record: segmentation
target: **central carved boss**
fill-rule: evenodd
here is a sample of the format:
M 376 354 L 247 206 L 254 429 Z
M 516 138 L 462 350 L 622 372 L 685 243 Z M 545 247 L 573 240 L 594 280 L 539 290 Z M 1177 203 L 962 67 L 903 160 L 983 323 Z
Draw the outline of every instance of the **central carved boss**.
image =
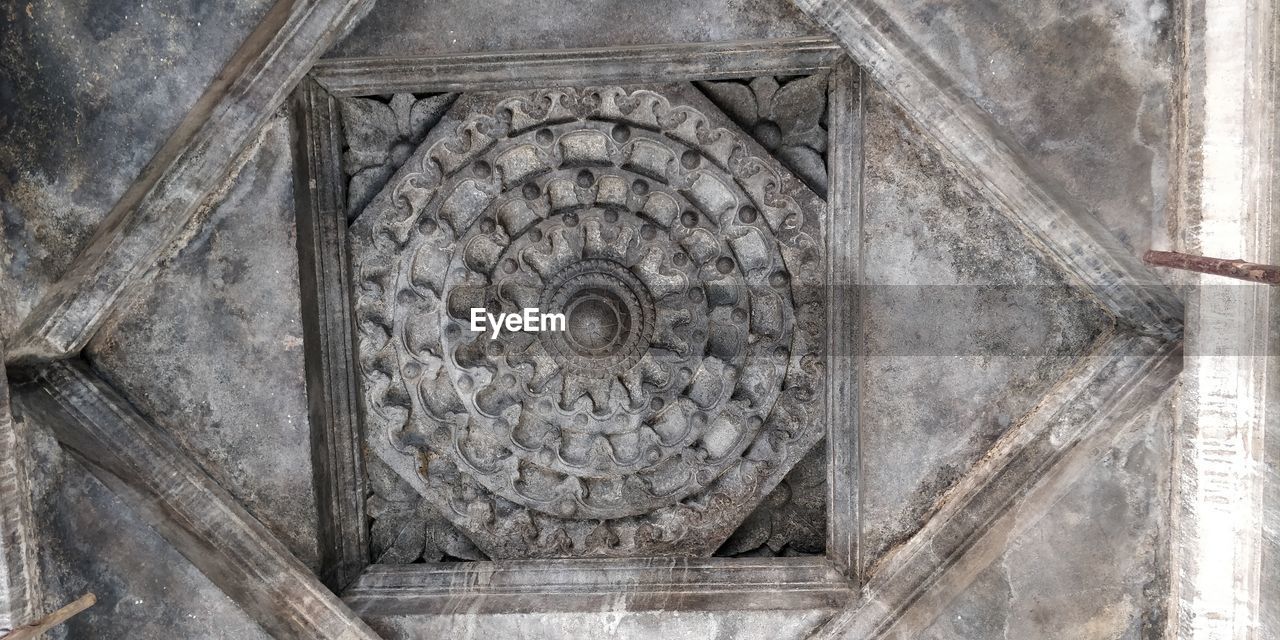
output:
M 464 95 L 352 227 L 357 329 L 370 446 L 492 557 L 708 555 L 820 436 L 824 204 L 686 87 L 663 92 L 609 88 Z M 530 308 L 566 316 L 565 330 L 493 334 L 468 330 L 471 310 L 511 313 Z

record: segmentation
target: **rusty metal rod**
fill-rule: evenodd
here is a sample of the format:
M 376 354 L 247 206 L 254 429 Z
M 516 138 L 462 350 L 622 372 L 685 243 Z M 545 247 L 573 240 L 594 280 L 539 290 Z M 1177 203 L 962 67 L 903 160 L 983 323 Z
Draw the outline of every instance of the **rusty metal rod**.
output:
M 1280 285 L 1280 266 L 1250 263 L 1242 260 L 1233 260 L 1198 256 L 1175 252 L 1157 251 L 1147 251 L 1142 258 L 1147 265 L 1172 268 L 1207 274 L 1216 275 L 1271 285 Z
M 62 623 L 96 603 L 96 595 L 90 592 L 46 616 L 25 626 L 19 627 L 0 637 L 0 640 L 32 640 L 39 637 L 51 629 Z

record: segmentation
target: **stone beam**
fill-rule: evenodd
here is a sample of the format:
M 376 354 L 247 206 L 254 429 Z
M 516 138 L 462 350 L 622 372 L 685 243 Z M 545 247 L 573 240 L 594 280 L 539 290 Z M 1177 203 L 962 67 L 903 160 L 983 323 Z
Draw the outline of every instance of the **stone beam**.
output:
M 799 7 L 830 30 L 864 72 L 879 83 L 925 132 L 929 133 L 955 161 L 958 168 L 976 184 L 982 185 L 1002 206 L 1002 212 L 1039 244 L 1056 264 L 1089 289 L 1112 314 L 1141 333 L 1171 337 L 1179 334 L 1182 314 L 1181 301 L 1090 214 L 1025 159 L 1026 155 L 989 115 L 947 79 L 941 69 L 890 20 L 878 0 L 794 0 Z
M 831 135 L 828 148 L 829 186 L 827 199 L 829 220 L 827 278 L 830 294 L 827 304 L 827 323 L 842 330 L 828 333 L 827 352 L 827 500 L 828 534 L 826 550 L 828 558 L 858 584 L 861 580 L 861 478 L 860 429 L 862 374 L 859 357 L 864 339 L 857 286 L 861 283 L 862 242 L 863 88 L 860 72 L 846 57 L 831 75 L 829 83 L 828 110 Z
M 1231 640 L 1280 637 L 1280 440 L 1280 322 L 1280 288 L 1238 282 L 1214 275 L 1178 274 L 1188 293 L 1186 366 L 1182 377 L 1175 470 L 1175 504 L 1172 537 L 1173 586 L 1169 638 Z M 1174 249 L 1188 254 L 1232 257 L 1255 263 L 1280 264 L 1280 172 L 1280 76 L 1280 4 L 1273 0 L 1238 2 L 1183 0 L 1173 12 L 1180 17 L 1181 68 L 1177 136 L 1178 210 Z
M 858 598 L 814 633 L 814 639 L 854 638 L 864 640 L 882 637 L 903 620 L 909 609 L 948 577 L 976 549 L 980 555 L 989 536 L 1005 536 L 1010 506 L 1038 495 L 1042 486 L 1083 463 L 1075 451 L 1100 432 L 1128 422 L 1148 407 L 1174 382 L 1181 363 L 1180 344 L 1133 336 L 1111 336 L 1044 400 L 1029 418 L 1002 437 L 989 454 L 941 498 L 939 509 L 916 535 L 868 570 L 869 578 Z
M 835 610 L 852 595 L 847 578 L 823 557 L 799 558 L 701 558 L 564 559 L 470 563 L 443 563 L 400 565 L 372 565 L 343 594 L 343 598 L 355 611 L 375 624 L 380 617 L 435 616 L 464 611 L 470 613 L 621 612 L 650 611 Z
M 808 37 L 777 40 L 654 45 L 538 51 L 379 58 L 330 58 L 317 63 L 311 75 L 327 90 L 338 97 L 391 93 L 483 91 L 622 83 L 629 84 L 753 77 L 766 73 L 784 75 L 803 75 L 830 68 L 844 56 L 841 47 L 826 37 Z
M 3 365 L 0 361 L 0 632 L 19 627 L 32 621 L 40 612 L 40 595 L 34 519 L 32 510 L 28 442 L 25 422 L 15 420 L 11 417 L 9 390 Z
M 40 370 L 33 381 L 18 387 L 16 396 L 26 417 L 49 427 L 61 443 L 85 461 L 96 477 L 142 514 L 156 530 L 264 628 L 276 638 L 370 640 L 378 637 L 277 539 L 185 454 L 168 434 L 138 414 L 129 403 L 78 360 L 53 363 Z
M 143 279 L 157 261 L 179 240 L 192 219 L 217 196 L 218 187 L 235 167 L 243 149 L 255 139 L 267 121 L 318 57 L 372 5 L 372 0 L 279 0 L 228 62 L 175 131 L 108 215 L 73 264 L 36 306 L 10 342 L 9 360 L 44 360 L 68 357 L 80 351 L 121 298 Z

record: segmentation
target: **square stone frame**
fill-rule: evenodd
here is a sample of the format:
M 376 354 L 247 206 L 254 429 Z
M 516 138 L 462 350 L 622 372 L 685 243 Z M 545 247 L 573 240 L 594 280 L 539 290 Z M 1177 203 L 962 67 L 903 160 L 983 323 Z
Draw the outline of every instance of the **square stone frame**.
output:
M 855 356 L 862 332 L 854 286 L 860 277 L 863 79 L 839 45 L 825 37 L 781 40 L 410 57 L 327 59 L 317 64 L 293 94 L 295 185 L 305 361 L 319 520 L 321 579 L 363 617 L 443 614 L 452 611 L 508 613 L 599 610 L 623 605 L 626 610 L 741 610 L 834 609 L 846 604 L 861 585 L 859 493 L 858 369 Z M 829 331 L 826 421 L 828 531 L 825 556 L 792 558 L 644 558 L 617 560 L 575 559 L 388 565 L 371 565 L 364 454 L 347 247 L 346 179 L 341 166 L 343 139 L 337 98 L 400 93 L 487 91 L 609 84 L 633 85 L 818 73 L 829 70 L 827 169 L 829 326 L 847 328 L 836 336 Z

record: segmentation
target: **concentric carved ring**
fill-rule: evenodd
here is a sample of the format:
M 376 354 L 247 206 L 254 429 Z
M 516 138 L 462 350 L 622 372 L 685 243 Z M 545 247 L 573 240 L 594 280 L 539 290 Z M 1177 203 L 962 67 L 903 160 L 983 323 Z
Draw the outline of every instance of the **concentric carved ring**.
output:
M 616 376 L 632 369 L 651 345 L 655 306 L 654 301 L 647 287 L 621 263 L 605 259 L 586 259 L 572 265 L 553 283 L 545 289 L 542 309 L 566 316 L 566 326 L 564 332 L 545 332 L 540 335 L 544 346 L 556 359 L 562 370 L 575 370 L 575 374 L 596 377 Z

